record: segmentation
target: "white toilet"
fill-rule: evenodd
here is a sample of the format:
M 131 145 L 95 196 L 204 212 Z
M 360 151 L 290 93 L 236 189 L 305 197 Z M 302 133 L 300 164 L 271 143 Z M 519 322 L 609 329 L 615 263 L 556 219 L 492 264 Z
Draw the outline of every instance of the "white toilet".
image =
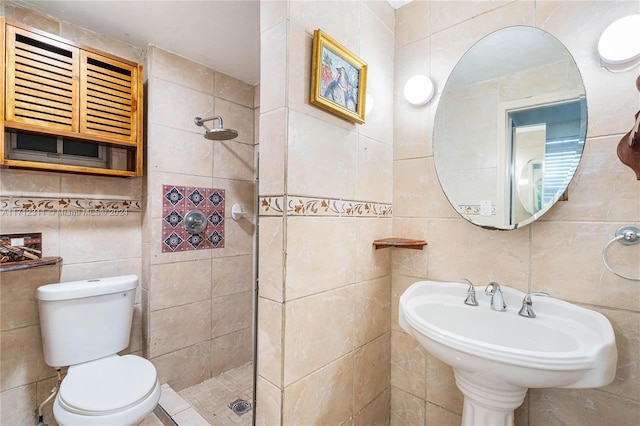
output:
M 161 391 L 155 368 L 151 362 L 138 356 L 130 355 L 120 356 L 116 353 L 126 348 L 129 344 L 135 294 L 139 278 L 134 275 L 44 285 L 37 289 L 44 357 L 47 364 L 57 368 L 69 366 L 67 374 L 61 384 L 53 406 L 54 417 L 60 425 L 134 425 L 139 423 L 157 406 Z

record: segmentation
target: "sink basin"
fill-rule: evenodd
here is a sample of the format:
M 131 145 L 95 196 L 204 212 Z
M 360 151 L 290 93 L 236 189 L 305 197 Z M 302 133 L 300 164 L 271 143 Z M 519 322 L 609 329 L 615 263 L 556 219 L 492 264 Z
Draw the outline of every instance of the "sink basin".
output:
M 484 295 L 484 285 L 476 288 L 477 307 L 464 304 L 467 293 L 468 284 L 450 282 L 420 281 L 410 286 L 399 299 L 399 325 L 417 340 L 431 354 L 453 367 L 457 385 L 464 395 L 463 425 L 482 424 L 513 425 L 513 410 L 521 404 L 529 388 L 563 387 L 568 388 L 588 388 L 605 386 L 614 380 L 617 360 L 617 352 L 613 330 L 608 320 L 601 314 L 552 297 L 533 297 L 533 308 L 536 313 L 536 318 L 527 318 L 518 315 L 525 293 L 505 286 L 501 287 L 507 307 L 507 312 L 490 310 L 490 296 Z

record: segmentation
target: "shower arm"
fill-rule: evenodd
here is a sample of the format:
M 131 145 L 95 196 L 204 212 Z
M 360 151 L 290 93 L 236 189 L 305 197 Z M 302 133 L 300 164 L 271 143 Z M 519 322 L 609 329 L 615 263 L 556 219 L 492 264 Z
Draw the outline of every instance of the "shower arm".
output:
M 219 124 L 218 128 L 222 129 L 223 127 L 223 122 L 221 117 L 220 116 L 216 116 L 211 118 L 203 119 L 200 117 L 196 117 L 195 116 L 194 121 L 197 126 L 203 126 L 204 122 L 216 120 L 218 120 Z

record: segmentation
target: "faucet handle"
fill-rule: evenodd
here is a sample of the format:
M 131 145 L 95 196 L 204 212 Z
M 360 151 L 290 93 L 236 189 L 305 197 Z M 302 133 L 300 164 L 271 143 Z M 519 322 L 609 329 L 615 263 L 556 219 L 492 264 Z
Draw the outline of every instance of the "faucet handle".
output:
M 468 293 L 464 303 L 471 306 L 478 306 L 478 303 L 476 299 L 475 290 L 474 286 L 470 280 L 466 278 L 461 278 L 462 281 L 464 281 L 469 284 Z
M 523 303 L 518 315 L 529 318 L 535 318 L 536 316 L 535 312 L 533 311 L 531 298 L 534 296 L 538 296 L 549 297 L 550 295 L 545 292 L 531 292 L 533 293 L 526 294 L 523 299 Z

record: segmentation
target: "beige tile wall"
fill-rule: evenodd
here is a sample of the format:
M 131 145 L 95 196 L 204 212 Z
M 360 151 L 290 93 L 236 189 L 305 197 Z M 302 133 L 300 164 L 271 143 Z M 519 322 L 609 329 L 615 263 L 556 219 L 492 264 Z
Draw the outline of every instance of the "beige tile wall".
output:
M 388 424 L 390 361 L 390 250 L 373 250 L 372 240 L 391 236 L 391 217 L 384 213 L 392 202 L 392 140 L 393 10 L 385 2 L 317 2 L 278 1 L 261 3 L 261 41 L 260 198 L 259 272 L 257 424 L 267 425 L 322 424 Z M 318 27 L 369 63 L 367 91 L 375 97 L 375 106 L 363 125 L 355 125 L 310 104 L 309 97 L 312 34 Z
M 118 217 L 81 215 L 77 216 L 62 215 L 57 212 L 43 212 L 39 215 L 0 214 L 0 232 L 5 233 L 28 232 L 43 232 L 43 256 L 62 256 L 62 264 L 20 271 L 0 273 L 0 295 L 2 318 L 0 342 L 0 424 L 15 425 L 34 423 L 34 411 L 41 402 L 48 397 L 55 384 L 55 370 L 45 364 L 43 358 L 35 291 L 39 285 L 63 281 L 70 281 L 107 276 L 132 274 L 141 275 L 141 232 L 142 214 L 137 210 Z M 0 196 L 141 200 L 143 184 L 142 178 L 129 179 L 78 175 L 13 169 L 0 169 Z M 58 20 L 3 1 L 1 13 L 7 18 L 65 38 L 91 46 L 136 62 L 142 62 L 144 53 L 141 49 L 99 35 Z M 142 349 L 140 294 L 136 300 L 131 343 L 126 352 L 140 353 Z M 50 425 L 56 425 L 49 404 L 45 410 L 45 421 Z
M 397 297 L 412 283 L 420 279 L 453 280 L 466 276 L 479 284 L 493 279 L 524 291 L 547 291 L 553 295 L 599 311 L 608 317 L 615 329 L 619 355 L 616 381 L 604 388 L 583 390 L 557 389 L 531 390 L 522 407 L 516 411 L 516 425 L 570 425 L 640 424 L 640 384 L 639 375 L 640 291 L 637 283 L 620 278 L 607 271 L 601 261 L 601 251 L 621 225 L 640 225 L 640 186 L 632 171 L 617 160 L 616 144 L 633 123 L 632 117 L 640 107 L 640 98 L 633 88 L 639 69 L 624 73 L 610 73 L 600 67 L 595 49 L 600 32 L 617 18 L 640 11 L 637 1 L 532 1 L 456 2 L 415 1 L 397 11 L 395 85 L 400 88 L 412 73 L 425 72 L 434 79 L 437 90 L 441 91 L 451 70 L 463 53 L 482 37 L 497 29 L 513 25 L 531 25 L 548 31 L 564 43 L 576 60 L 586 86 L 589 118 L 587 141 L 582 161 L 569 190 L 569 201 L 559 203 L 537 222 L 523 229 L 506 232 L 490 231 L 475 227 L 457 216 L 444 197 L 434 172 L 431 134 L 438 95 L 427 107 L 411 108 L 397 92 L 395 99 L 394 132 L 394 235 L 425 238 L 430 244 L 425 252 L 393 253 L 391 360 L 391 425 L 459 425 L 463 397 L 455 386 L 451 369 L 428 354 L 397 325 Z M 634 247 L 620 254 L 633 273 L 633 265 L 638 265 L 638 250 Z
M 431 357 L 397 327 L 397 296 L 418 278 L 498 280 L 524 290 L 543 290 L 602 311 L 615 326 L 619 348 L 618 380 L 603 390 L 533 390 L 517 416 L 517 424 L 638 424 L 640 395 L 638 376 L 639 294 L 635 284 L 610 275 L 600 264 L 599 252 L 620 225 L 640 222 L 639 189 L 630 171 L 618 162 L 614 152 L 619 137 L 628 130 L 639 102 L 633 88 L 634 73 L 612 74 L 599 68 L 593 47 L 601 30 L 616 18 L 637 11 L 636 1 L 595 2 L 435 2 L 415 1 L 397 12 L 395 36 L 393 13 L 384 2 L 331 3 L 341 10 L 329 13 L 324 3 L 274 1 L 261 5 L 262 66 L 260 195 L 301 195 L 394 203 L 393 234 L 429 240 L 426 251 L 371 250 L 370 241 L 392 234 L 388 218 L 354 217 L 261 217 L 259 327 L 258 423 L 320 422 L 366 424 L 460 424 L 461 399 L 448 368 Z M 213 338 L 214 299 L 245 295 L 253 238 L 253 223 L 229 228 L 225 253 L 160 253 L 161 185 L 165 183 L 228 188 L 228 196 L 252 206 L 255 121 L 256 90 L 152 46 L 147 61 L 149 118 L 148 181 L 99 178 L 0 169 L 1 194 L 63 194 L 144 197 L 147 212 L 114 224 L 94 219 L 47 218 L 36 223 L 44 233 L 46 254 L 66 257 L 60 279 L 79 279 L 115 271 L 142 275 L 144 316 L 142 320 L 147 354 L 156 351 L 153 360 L 164 380 L 181 389 L 227 367 L 223 355 L 234 351 L 249 352 L 251 338 L 241 330 Z M 478 39 L 493 30 L 516 24 L 534 25 L 553 33 L 571 50 L 584 76 L 589 105 L 589 132 L 585 155 L 570 191 L 570 201 L 557 206 L 540 221 L 524 230 L 496 233 L 474 227 L 457 217 L 440 190 L 433 166 L 431 131 L 437 100 L 420 109 L 408 107 L 386 81 L 393 80 L 397 88 L 416 71 L 430 73 L 440 90 L 458 58 Z M 320 27 L 371 64 L 369 86 L 376 96 L 376 107 L 363 126 L 354 126 L 308 104 L 311 33 Z M 35 361 L 0 393 L 1 424 L 29 423 L 34 406 L 45 398 L 53 384 L 52 375 L 34 378 L 43 362 Z M 142 62 L 141 51 L 3 2 L 4 16 Z M 205 140 L 193 125 L 193 117 L 222 114 L 227 125 L 241 131 L 241 137 L 225 144 Z M 39 347 L 39 336 L 24 337 L 38 324 L 2 317 L 2 353 L 10 353 L 20 340 L 27 347 Z M 90 244 L 85 254 L 75 242 L 106 233 L 125 244 L 127 250 L 103 256 L 100 243 Z M 33 231 L 34 222 L 0 218 L 2 232 Z M 332 177 L 317 165 L 331 165 L 340 152 L 340 180 L 325 184 Z M 175 331 L 186 344 L 178 349 L 164 326 L 177 321 Z M 338 341 L 341 349 L 327 354 L 314 340 Z M 301 354 L 297 339 L 310 341 L 313 350 Z M 188 281 L 188 286 L 176 288 L 168 275 Z M 209 288 L 196 271 L 211 275 L 214 282 Z M 132 351 L 142 349 L 141 339 L 132 339 Z M 357 265 L 349 267 L 340 256 L 352 257 Z M 303 154 L 306 148 L 317 156 L 314 162 Z M 309 129 L 335 136 L 325 140 Z M 385 160 L 393 146 L 393 165 Z M 3 375 L 10 361 L 1 358 Z M 305 317 L 304 309 L 320 314 Z M 393 104 L 393 134 L 389 127 Z M 330 269 L 343 264 L 340 274 Z M 318 273 L 331 282 L 317 281 Z M 224 279 L 217 273 L 224 266 Z
M 41 343 L 38 310 L 35 294 L 38 286 L 56 282 L 60 279 L 60 264 L 19 271 L 0 272 L 0 356 L 0 424 L 27 424 L 33 421 L 33 412 L 36 407 L 37 393 L 43 391 L 47 393 L 52 389 L 43 389 L 54 384 L 51 379 L 57 374 L 54 369 L 45 364 Z M 52 407 L 47 407 L 49 415 Z
M 254 109 L 256 88 L 154 46 L 149 46 L 147 53 L 148 92 L 147 179 L 144 199 L 146 207 L 142 232 L 144 328 L 146 354 L 158 368 L 160 381 L 180 390 L 253 360 L 253 341 L 254 247 L 255 221 L 251 215 L 255 210 Z M 225 189 L 225 248 L 162 254 L 162 185 L 174 185 Z M 194 124 L 195 116 L 206 118 L 221 116 L 225 126 L 239 131 L 239 137 L 230 141 L 210 141 L 203 137 L 205 129 Z M 231 219 L 231 209 L 234 203 L 240 203 L 249 214 L 237 223 Z

